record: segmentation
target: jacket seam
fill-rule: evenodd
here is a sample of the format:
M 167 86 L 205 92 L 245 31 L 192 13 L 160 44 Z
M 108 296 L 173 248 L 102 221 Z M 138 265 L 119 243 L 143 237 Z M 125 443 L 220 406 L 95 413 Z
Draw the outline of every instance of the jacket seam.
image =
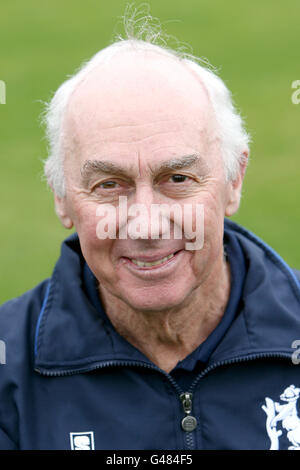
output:
M 86 357 L 79 359 L 71 361 L 45 361 L 41 360 L 36 362 L 40 366 L 53 366 L 62 367 L 83 366 L 92 366 L 94 362 L 107 362 L 112 361 L 131 362 L 140 363 L 150 365 L 150 363 L 146 361 L 141 361 L 140 359 L 136 359 L 131 357 L 123 357 L 109 352 L 107 353 L 101 353 L 101 357 L 100 355 Z
M 42 304 L 41 310 L 40 310 L 36 325 L 35 337 L 34 346 L 34 356 L 36 356 L 38 348 L 38 339 L 39 335 L 40 327 L 43 317 L 46 306 L 48 300 L 50 288 L 51 281 L 49 281 L 47 285 L 46 290 Z
M 39 351 L 40 351 L 42 344 L 44 331 L 48 315 L 50 309 L 51 303 L 55 295 L 54 285 L 56 280 L 56 269 L 53 274 L 52 278 L 49 282 L 48 289 L 48 293 L 47 297 L 44 298 L 44 309 L 41 309 L 40 314 L 40 321 L 38 325 L 39 329 L 36 332 L 36 350 L 35 357 L 37 357 Z

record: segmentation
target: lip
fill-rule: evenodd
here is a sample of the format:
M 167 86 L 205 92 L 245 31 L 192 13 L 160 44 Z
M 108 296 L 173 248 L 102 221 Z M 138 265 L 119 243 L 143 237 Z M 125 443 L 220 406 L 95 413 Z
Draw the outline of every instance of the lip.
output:
M 172 251 L 156 253 L 147 255 L 144 253 L 140 255 L 133 255 L 121 257 L 124 259 L 129 260 L 134 259 L 141 262 L 154 262 L 164 258 L 174 253 L 174 257 L 179 251 L 183 251 L 181 250 L 174 250 Z
M 173 257 L 158 265 L 142 267 L 135 264 L 128 258 L 122 257 L 123 265 L 134 274 L 138 276 L 150 278 L 155 277 L 162 275 L 163 276 L 169 274 L 172 270 L 176 268 L 181 261 L 182 257 L 184 256 L 185 250 L 181 250 L 167 253 L 170 254 L 175 253 Z M 138 259 L 138 261 L 151 262 L 155 261 L 169 255 L 158 256 L 157 255 L 138 257 L 140 258 L 132 258 L 134 259 Z

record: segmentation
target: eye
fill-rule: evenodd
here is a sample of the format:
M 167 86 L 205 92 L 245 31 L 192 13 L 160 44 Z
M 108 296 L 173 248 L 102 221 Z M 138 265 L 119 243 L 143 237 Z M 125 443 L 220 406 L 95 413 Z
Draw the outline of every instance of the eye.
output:
M 170 177 L 171 182 L 176 183 L 182 183 L 188 180 L 189 178 L 188 176 L 179 174 L 175 174 Z
M 109 181 L 106 181 L 97 185 L 99 188 L 104 189 L 114 189 L 120 186 L 119 185 L 116 181 L 111 180 L 107 180 Z

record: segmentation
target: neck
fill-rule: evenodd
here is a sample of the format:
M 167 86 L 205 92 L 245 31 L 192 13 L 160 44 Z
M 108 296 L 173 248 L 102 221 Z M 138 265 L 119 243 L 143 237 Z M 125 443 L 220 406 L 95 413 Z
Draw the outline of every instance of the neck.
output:
M 145 312 L 135 310 L 121 300 L 115 297 L 107 290 L 100 286 L 101 299 L 107 315 L 118 333 L 139 350 L 155 364 L 163 370 L 169 372 L 182 360 L 199 346 L 217 326 L 222 319 L 230 294 L 230 269 L 229 264 L 222 260 L 222 267 L 213 272 L 200 286 L 191 293 L 187 302 L 182 306 L 164 311 Z

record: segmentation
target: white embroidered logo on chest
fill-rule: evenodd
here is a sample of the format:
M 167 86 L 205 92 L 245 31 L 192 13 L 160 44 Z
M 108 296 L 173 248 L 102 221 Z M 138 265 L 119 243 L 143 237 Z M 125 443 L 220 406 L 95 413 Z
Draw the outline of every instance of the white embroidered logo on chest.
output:
M 270 450 L 279 450 L 279 437 L 282 435 L 283 431 L 277 428 L 280 421 L 283 429 L 287 432 L 286 436 L 292 445 L 287 448 L 290 450 L 300 450 L 300 419 L 297 412 L 297 403 L 300 393 L 300 388 L 297 388 L 293 385 L 289 385 L 280 396 L 280 400 L 286 403 L 282 404 L 278 403 L 267 397 L 265 398 L 266 404 L 261 407 L 267 415 L 266 424 L 266 429 L 271 442 Z

